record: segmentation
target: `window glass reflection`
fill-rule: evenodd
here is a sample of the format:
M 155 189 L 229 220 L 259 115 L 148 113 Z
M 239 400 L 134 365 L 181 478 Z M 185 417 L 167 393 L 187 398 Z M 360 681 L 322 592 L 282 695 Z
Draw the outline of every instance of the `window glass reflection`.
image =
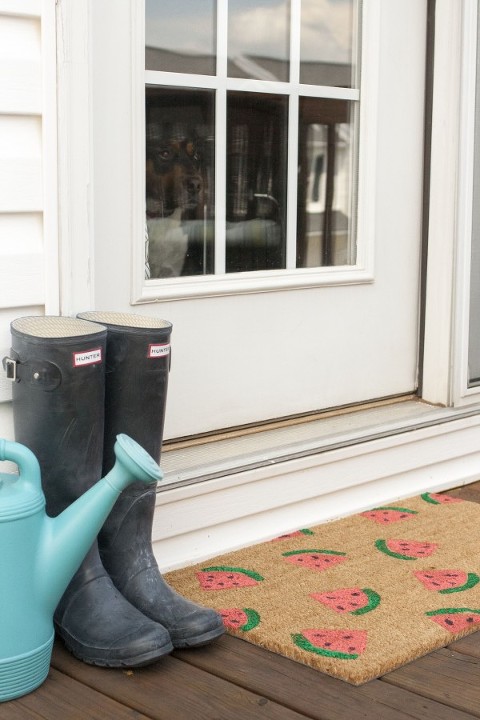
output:
M 147 240 L 146 260 L 147 278 L 160 278 L 213 273 L 214 220 L 214 93 L 208 90 L 185 90 L 176 88 L 164 89 L 146 87 L 146 218 Z
M 182 0 L 145 0 L 145 66 L 147 70 L 152 70 L 199 74 L 214 75 L 216 71 L 216 35 L 215 31 L 216 21 L 216 0 Z
M 287 156 L 286 152 L 288 99 L 283 96 L 252 93 L 229 92 L 227 104 L 227 215 L 226 240 L 226 272 L 237 272 L 270 269 L 280 269 L 285 267 L 286 234 L 285 229 L 286 207 Z
M 299 157 L 297 228 L 297 267 L 310 267 L 354 264 L 356 259 L 353 226 L 353 164 L 355 160 L 352 104 L 348 101 L 302 97 L 300 101 L 299 114 Z
M 290 4 L 289 0 L 229 0 L 228 35 L 228 75 L 232 77 L 287 81 L 289 77 L 289 27 Z
M 353 49 L 353 40 L 354 0 L 301 0 L 301 48 L 300 83 L 341 87 L 352 87 L 354 82 Z

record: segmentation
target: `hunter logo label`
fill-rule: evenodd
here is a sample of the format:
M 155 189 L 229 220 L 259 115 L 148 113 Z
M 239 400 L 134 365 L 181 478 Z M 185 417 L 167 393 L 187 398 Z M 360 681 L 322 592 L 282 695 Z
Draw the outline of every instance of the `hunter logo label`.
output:
M 158 358 L 167 357 L 170 353 L 170 344 L 151 344 L 149 345 L 147 357 L 150 358 Z
M 77 352 L 73 354 L 73 367 L 79 367 L 94 364 L 102 362 L 102 351 L 101 347 L 96 349 L 90 350 L 82 352 Z

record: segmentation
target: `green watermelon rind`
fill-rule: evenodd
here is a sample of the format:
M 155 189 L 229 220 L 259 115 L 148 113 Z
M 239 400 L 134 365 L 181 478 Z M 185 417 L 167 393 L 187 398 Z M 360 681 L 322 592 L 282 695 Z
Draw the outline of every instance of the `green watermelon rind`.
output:
M 448 594 L 465 591 L 472 588 L 480 582 L 480 578 L 477 574 L 473 573 L 468 573 L 467 582 L 463 585 L 458 587 L 450 588 L 446 588 L 437 592 L 441 594 Z
M 396 506 L 378 506 L 380 507 L 376 507 L 371 510 L 365 512 L 372 512 L 380 510 L 389 510 L 401 512 L 411 514 L 418 514 L 418 511 Z
M 435 610 L 426 612 L 425 615 L 429 617 L 440 615 L 457 614 L 474 613 L 472 614 L 480 615 L 480 609 L 475 609 L 460 607 L 462 608 L 456 607 L 458 608 L 442 608 Z
M 424 492 L 426 493 L 421 494 L 421 498 L 426 502 L 435 505 L 437 505 L 442 504 L 439 501 L 432 498 L 430 493 L 428 492 Z
M 288 551 L 282 554 L 283 557 L 286 557 L 303 554 L 322 554 L 340 556 L 346 556 L 346 553 L 332 550 L 320 549 L 306 549 L 304 550 L 298 550 Z
M 213 572 L 227 572 L 234 573 L 232 572 L 240 573 L 246 575 L 251 578 L 258 581 L 263 581 L 264 577 L 254 571 L 244 569 L 239 567 L 221 566 L 212 566 L 210 567 L 202 568 L 201 572 L 206 572 L 204 573 Z
M 362 591 L 367 595 L 368 599 L 368 604 L 363 607 L 356 610 L 350 612 L 351 615 L 359 616 L 367 613 L 376 609 L 381 601 L 381 597 L 378 593 L 373 590 L 369 588 L 362 588 Z
M 247 622 L 239 629 L 244 632 L 247 632 L 255 628 L 260 622 L 260 614 L 255 610 L 251 608 L 243 608 L 243 612 L 247 615 Z
M 299 634 L 292 634 L 292 639 L 295 645 L 305 651 L 326 657 L 338 659 L 353 660 L 358 658 L 359 654 L 351 654 L 334 651 L 329 650 L 315 646 L 306 639 L 302 634 L 298 633 Z
M 417 560 L 421 558 L 419 558 L 412 556 L 403 555 L 389 550 L 384 539 L 379 539 L 375 541 L 375 546 L 379 551 L 396 559 L 407 560 Z

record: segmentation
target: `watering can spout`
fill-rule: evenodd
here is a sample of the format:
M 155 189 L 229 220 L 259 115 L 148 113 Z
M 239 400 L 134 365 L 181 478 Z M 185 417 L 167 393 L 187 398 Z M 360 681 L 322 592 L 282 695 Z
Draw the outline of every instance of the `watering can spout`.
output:
M 158 465 L 149 454 L 127 435 L 118 435 L 114 450 L 116 458 L 115 465 L 109 473 L 55 518 L 46 516 L 42 536 L 39 544 L 37 565 L 39 594 L 48 609 L 53 612 L 70 581 L 94 541 L 106 518 L 122 490 L 135 481 L 139 480 L 149 484 L 162 479 L 162 473 Z

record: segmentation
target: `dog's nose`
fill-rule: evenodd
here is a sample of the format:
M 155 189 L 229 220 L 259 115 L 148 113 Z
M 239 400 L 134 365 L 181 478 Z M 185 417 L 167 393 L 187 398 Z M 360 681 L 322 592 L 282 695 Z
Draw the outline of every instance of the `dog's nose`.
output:
M 192 193 L 198 194 L 200 192 L 202 185 L 201 179 L 199 178 L 189 178 L 186 183 L 186 187 L 189 192 Z

